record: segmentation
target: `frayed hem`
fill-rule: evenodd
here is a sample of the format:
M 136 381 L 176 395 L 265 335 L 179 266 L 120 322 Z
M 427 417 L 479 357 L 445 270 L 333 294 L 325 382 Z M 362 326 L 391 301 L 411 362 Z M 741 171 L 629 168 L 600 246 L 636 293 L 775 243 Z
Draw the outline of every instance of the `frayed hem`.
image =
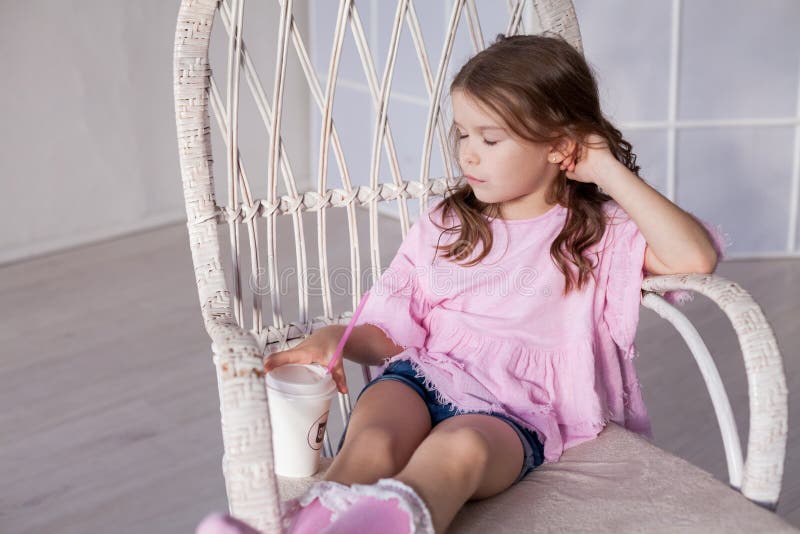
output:
M 597 420 L 582 421 L 574 424 L 564 425 L 572 429 L 577 429 L 581 431 L 586 431 L 598 434 L 603 431 L 609 422 L 614 422 L 613 418 L 605 417 Z
M 474 413 L 483 413 L 487 412 L 500 414 L 512 419 L 517 423 L 529 429 L 531 432 L 538 433 L 539 430 L 527 423 L 521 418 L 508 412 L 502 404 L 486 402 L 484 406 L 461 407 L 443 393 L 434 381 L 426 375 L 420 364 L 404 355 L 400 354 L 387 360 L 385 367 L 396 361 L 407 361 L 414 371 L 416 378 L 420 379 L 423 383 L 424 388 L 433 394 L 437 403 L 453 411 L 455 415 L 466 415 Z M 553 403 L 549 402 L 530 409 L 530 413 L 544 416 L 549 415 L 554 415 Z
M 436 402 L 451 409 L 457 415 L 462 415 L 470 412 L 470 410 L 462 408 L 442 393 L 436 383 L 425 374 L 421 366 L 415 361 L 404 357 L 400 357 L 395 360 L 394 358 L 389 361 L 390 362 L 401 360 L 407 361 L 411 366 L 415 373 L 415 378 L 422 380 L 425 388 L 429 391 L 434 394 Z
M 632 345 L 626 350 L 625 351 L 623 357 L 627 360 L 632 360 L 638 356 L 639 354 L 637 349 L 634 344 L 630 344 Z
M 694 295 L 690 291 L 684 290 L 672 290 L 662 293 L 661 295 L 667 302 L 673 305 L 683 305 L 694 300 Z

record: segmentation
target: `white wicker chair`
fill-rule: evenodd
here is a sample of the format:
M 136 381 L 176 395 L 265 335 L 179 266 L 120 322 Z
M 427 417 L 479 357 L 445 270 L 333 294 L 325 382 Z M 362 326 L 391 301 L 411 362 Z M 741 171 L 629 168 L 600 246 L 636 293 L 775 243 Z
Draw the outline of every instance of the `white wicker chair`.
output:
M 273 35 L 276 59 L 271 98 L 267 98 L 242 39 L 242 1 L 182 0 L 177 24 L 174 53 L 175 109 L 188 228 L 202 315 L 209 335 L 218 379 L 224 449 L 222 464 L 231 513 L 268 532 L 279 532 L 279 500 L 299 494 L 313 479 L 281 480 L 275 477 L 262 360 L 265 353 L 288 348 L 324 324 L 347 323 L 362 294 L 357 217 L 359 205 L 369 207 L 369 251 L 373 280 L 381 271 L 378 202 L 395 201 L 399 207 L 401 235 L 409 228 L 407 199 L 419 199 L 424 210 L 431 195 L 442 195 L 452 176 L 431 180 L 429 170 L 434 141 L 438 139 L 445 170 L 450 168 L 440 104 L 457 25 L 466 24 L 476 51 L 485 46 L 474 0 L 455 0 L 438 67 L 433 72 L 423 42 L 413 0 L 398 0 L 385 72 L 379 81 L 355 1 L 341 0 L 333 38 L 332 56 L 324 92 L 312 66 L 289 0 L 275 2 L 277 31 Z M 689 344 L 707 383 L 722 433 L 732 491 L 710 475 L 612 423 L 596 439 L 566 451 L 558 463 L 544 465 L 512 489 L 495 498 L 467 504 L 450 529 L 454 532 L 521 532 L 537 527 L 555 531 L 593 530 L 652 531 L 673 529 L 795 531 L 773 513 L 780 494 L 787 434 L 787 392 L 782 362 L 771 330 L 757 304 L 738 285 L 717 276 L 684 275 L 646 278 L 644 304 L 674 324 Z M 707 348 L 684 315 L 658 295 L 673 289 L 687 289 L 704 294 L 725 310 L 739 337 L 749 384 L 750 429 L 745 462 L 729 402 Z M 428 95 L 428 111 L 419 176 L 402 177 L 387 111 L 401 25 L 406 24 L 416 49 Z M 344 34 L 349 30 L 358 49 L 376 121 L 368 186 L 353 186 L 340 139 L 346 121 L 333 122 L 332 112 Z M 320 157 L 315 190 L 300 192 L 281 136 L 287 60 L 292 49 L 305 75 L 306 88 L 321 115 Z M 268 132 L 267 198 L 254 198 L 244 169 L 238 138 L 239 81 L 242 68 Z M 291 216 L 298 281 L 299 321 L 285 323 L 277 290 L 270 292 L 273 324 L 263 324 L 261 292 L 242 285 L 243 276 L 267 276 L 271 287 L 278 287 L 278 220 L 285 215 Z M 333 311 L 325 225 L 330 208 L 343 208 L 349 235 L 351 281 L 349 309 Z M 559 33 L 581 50 L 581 37 L 571 0 L 538 0 L 524 7 L 525 2 L 510 0 L 508 33 L 521 33 L 526 12 L 538 17 L 539 30 Z M 304 211 L 315 211 L 322 289 L 322 315 L 310 319 Z M 215 14 L 228 34 L 227 100 L 223 106 L 209 63 L 209 43 Z M 227 149 L 227 206 L 217 203 L 213 182 L 209 106 L 210 102 Z M 326 183 L 328 154 L 332 149 L 343 186 L 330 189 Z M 227 225 L 231 261 L 226 281 L 219 230 Z M 389 183 L 378 183 L 381 148 L 385 151 L 392 178 Z M 266 225 L 266 262 L 260 252 L 259 222 Z M 340 394 L 339 408 L 344 418 L 350 414 L 350 397 Z M 241 228 L 246 228 L 249 248 L 240 247 Z M 253 304 L 245 309 L 243 299 L 250 288 Z M 279 175 L 287 193 L 278 197 Z M 246 327 L 245 311 L 251 313 L 252 329 Z M 364 368 L 364 381 L 370 378 L 369 368 Z M 325 456 L 332 453 L 328 437 Z

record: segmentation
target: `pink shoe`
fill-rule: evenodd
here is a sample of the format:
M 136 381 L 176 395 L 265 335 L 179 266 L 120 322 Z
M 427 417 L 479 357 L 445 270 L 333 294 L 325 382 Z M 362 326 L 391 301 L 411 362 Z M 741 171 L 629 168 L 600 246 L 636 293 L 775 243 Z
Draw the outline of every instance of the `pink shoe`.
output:
M 339 503 L 327 497 L 327 493 L 343 494 L 350 490 L 348 486 L 333 481 L 320 481 L 311 485 L 302 496 L 285 502 L 281 504 L 282 512 L 282 528 L 289 534 L 317 534 L 330 524 L 338 509 L 349 506 L 349 502 Z
M 257 530 L 251 527 L 247 524 L 227 514 L 213 513 L 205 517 L 196 528 L 195 534 L 261 534 Z
M 382 534 L 434 534 L 432 519 L 426 504 L 411 487 L 395 479 L 382 479 L 371 485 L 355 484 L 349 487 L 340 483 L 325 481 L 315 483 L 300 497 L 282 503 L 282 527 L 289 534 L 371 534 L 378 531 Z
M 346 509 L 342 509 L 333 517 L 329 526 L 320 532 L 320 534 L 371 534 L 378 531 L 382 534 L 434 534 L 431 516 L 426 504 L 411 487 L 395 479 L 381 479 L 376 484 L 370 485 L 355 484 L 348 489 L 349 494 L 345 500 L 352 502 Z

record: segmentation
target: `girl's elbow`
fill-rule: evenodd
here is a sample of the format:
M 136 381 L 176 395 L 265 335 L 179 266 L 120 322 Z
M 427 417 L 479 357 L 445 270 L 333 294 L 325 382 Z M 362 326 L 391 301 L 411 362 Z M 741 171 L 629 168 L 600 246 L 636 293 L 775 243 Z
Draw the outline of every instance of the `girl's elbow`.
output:
M 715 271 L 718 261 L 717 255 L 715 251 L 713 251 L 709 254 L 699 255 L 690 261 L 685 261 L 681 264 L 670 269 L 670 274 L 701 274 L 706 275 L 711 274 Z
M 693 273 L 700 274 L 713 274 L 715 271 L 718 264 L 718 256 L 716 252 L 712 249 L 709 253 L 703 256 L 697 263 L 692 271 Z

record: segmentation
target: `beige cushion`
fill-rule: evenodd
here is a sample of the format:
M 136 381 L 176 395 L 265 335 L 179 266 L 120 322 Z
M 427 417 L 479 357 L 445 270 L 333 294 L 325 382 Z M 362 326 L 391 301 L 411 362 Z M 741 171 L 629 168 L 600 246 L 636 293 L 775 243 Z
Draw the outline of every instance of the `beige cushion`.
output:
M 495 497 L 467 503 L 447 531 L 454 533 L 588 532 L 800 532 L 775 514 L 755 504 L 707 472 L 653 445 L 645 439 L 611 422 L 597 438 L 567 450 L 558 463 L 541 465 L 515 486 Z M 311 479 L 280 479 L 282 499 L 300 495 L 312 481 L 322 479 L 331 459 L 323 459 L 323 470 Z

